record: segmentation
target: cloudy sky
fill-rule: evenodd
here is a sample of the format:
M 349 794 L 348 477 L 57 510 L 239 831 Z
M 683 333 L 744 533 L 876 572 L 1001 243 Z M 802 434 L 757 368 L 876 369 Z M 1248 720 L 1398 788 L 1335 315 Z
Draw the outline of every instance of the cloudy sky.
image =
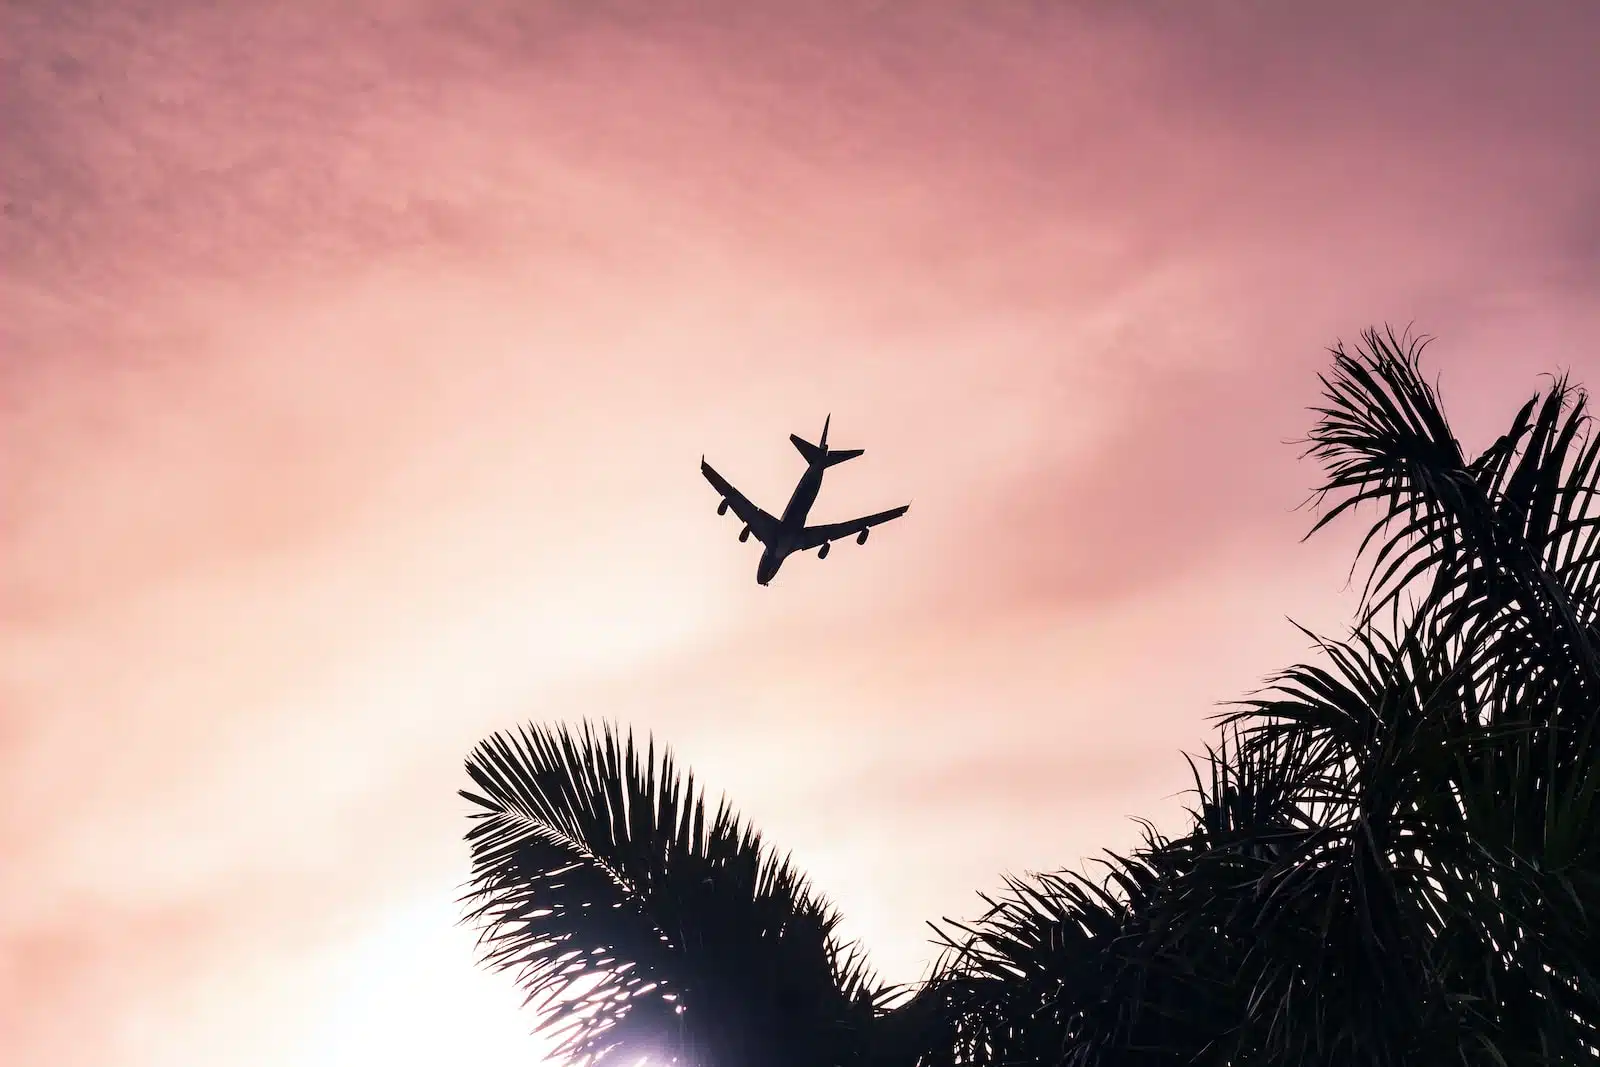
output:
M 1305 652 L 1287 617 L 1335 630 L 1347 615 L 1348 529 L 1301 544 L 1315 470 L 1295 457 L 1329 344 L 1384 321 L 1438 335 L 1430 356 L 1463 436 L 1480 445 L 1552 368 L 1600 380 L 1600 129 L 1581 115 L 1600 94 L 1600 18 L 1593 3 L 871 3 L 242 2 L 9 0 L 3 7 L 0 183 L 0 1059 L 17 1067 L 315 1067 L 540 1061 L 510 980 L 478 972 L 452 900 L 466 874 L 462 756 L 485 733 L 523 721 L 604 715 L 657 733 L 813 874 L 891 979 L 916 979 L 929 956 L 924 920 L 971 914 L 1004 872 L 1063 866 L 1134 840 L 1133 815 L 1171 820 L 1210 713 Z M 801 466 L 785 435 L 814 435 L 831 411 L 833 443 L 868 453 L 830 475 L 819 518 L 915 501 L 912 513 L 862 546 L 792 561 L 769 589 L 695 469 L 702 452 L 760 503 L 780 507 Z

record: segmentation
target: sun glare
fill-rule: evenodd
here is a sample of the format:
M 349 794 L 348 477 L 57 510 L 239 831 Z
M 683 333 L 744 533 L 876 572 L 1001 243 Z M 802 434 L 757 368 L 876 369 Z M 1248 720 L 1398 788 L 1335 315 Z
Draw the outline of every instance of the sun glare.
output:
M 354 1064 L 383 1064 L 387 1067 L 442 1067 L 464 1063 L 553 1064 L 548 1045 L 532 1034 L 534 1013 L 519 1008 L 521 997 L 510 975 L 489 972 L 475 965 L 472 929 L 455 925 L 459 910 L 448 896 L 441 894 L 395 907 L 351 942 L 329 948 L 327 998 L 308 1013 L 309 1026 L 288 1061 L 304 1067 L 349 1067 Z

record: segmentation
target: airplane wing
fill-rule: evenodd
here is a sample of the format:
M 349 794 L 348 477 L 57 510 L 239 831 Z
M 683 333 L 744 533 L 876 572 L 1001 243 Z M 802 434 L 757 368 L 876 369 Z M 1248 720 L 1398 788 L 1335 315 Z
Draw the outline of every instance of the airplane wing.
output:
M 777 527 L 777 519 L 755 505 L 709 465 L 702 456 L 701 471 L 708 482 L 713 486 L 743 523 L 748 526 L 755 537 L 766 544 Z
M 796 551 L 805 551 L 831 541 L 855 535 L 864 535 L 871 527 L 890 521 L 903 515 L 909 510 L 910 504 L 857 519 L 836 523 L 804 527 Z

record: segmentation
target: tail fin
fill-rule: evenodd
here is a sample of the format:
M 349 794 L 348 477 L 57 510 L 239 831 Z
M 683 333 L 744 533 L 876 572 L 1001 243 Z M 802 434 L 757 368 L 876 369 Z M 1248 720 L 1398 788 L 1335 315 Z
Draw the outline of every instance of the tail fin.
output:
M 864 454 L 864 450 L 829 450 L 827 446 L 828 429 L 832 414 L 826 417 L 819 443 L 814 445 L 794 434 L 790 434 L 790 440 L 806 460 L 809 465 L 821 462 L 826 466 L 831 466 Z
M 808 464 L 815 464 L 823 459 L 826 455 L 825 449 L 806 441 L 795 434 L 790 434 L 790 440 L 805 459 Z
M 824 427 L 818 444 L 814 445 L 794 434 L 790 434 L 790 440 L 810 465 L 825 461 L 829 453 L 827 446 L 828 431 L 831 420 L 831 414 L 825 417 Z

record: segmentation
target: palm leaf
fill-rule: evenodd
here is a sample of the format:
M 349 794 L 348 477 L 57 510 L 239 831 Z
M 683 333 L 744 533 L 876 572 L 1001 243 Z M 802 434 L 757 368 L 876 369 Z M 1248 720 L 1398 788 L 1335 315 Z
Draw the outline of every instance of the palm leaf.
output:
M 724 803 L 711 810 L 690 775 L 680 776 L 671 752 L 637 748 L 631 736 L 585 724 L 579 730 L 531 726 L 484 740 L 469 757 L 466 768 L 478 791 L 462 794 L 479 808 L 468 836 L 473 860 L 470 919 L 478 923 L 485 964 L 515 973 L 529 1000 L 540 1002 L 541 1028 L 558 1036 L 560 1052 L 574 1063 L 609 1064 L 652 1052 L 690 1064 L 852 1064 L 874 1049 L 873 1023 L 885 1013 L 891 990 L 876 984 L 859 953 L 834 941 L 836 915 L 784 858 L 777 857 Z
M 1334 373 L 1322 377 L 1326 397 L 1306 453 L 1324 463 L 1329 475 L 1314 499 L 1332 502 L 1310 533 L 1365 503 L 1378 507 L 1357 556 L 1376 546 L 1364 595 L 1366 623 L 1416 581 L 1432 576 L 1427 598 L 1459 609 L 1443 621 L 1465 632 L 1487 612 L 1514 616 L 1503 621 L 1520 654 L 1533 655 L 1594 707 L 1600 705 L 1600 631 L 1596 630 L 1597 573 L 1600 569 L 1600 441 L 1590 437 L 1586 395 L 1561 376 L 1547 395 L 1529 400 L 1515 416 L 1511 429 L 1475 460 L 1468 461 L 1419 365 L 1426 342 L 1368 330 L 1354 355 L 1336 346 Z

